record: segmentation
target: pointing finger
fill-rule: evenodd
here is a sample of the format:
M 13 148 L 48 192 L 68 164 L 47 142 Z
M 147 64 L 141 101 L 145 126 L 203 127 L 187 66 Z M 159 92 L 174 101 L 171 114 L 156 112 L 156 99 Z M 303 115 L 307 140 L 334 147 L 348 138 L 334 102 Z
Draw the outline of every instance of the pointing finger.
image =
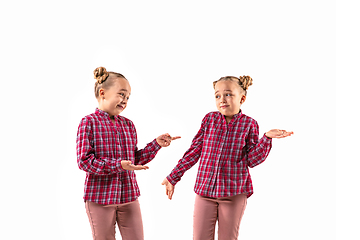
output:
M 175 136 L 177 137 L 172 137 L 171 140 L 175 140 L 181 138 L 181 136 Z

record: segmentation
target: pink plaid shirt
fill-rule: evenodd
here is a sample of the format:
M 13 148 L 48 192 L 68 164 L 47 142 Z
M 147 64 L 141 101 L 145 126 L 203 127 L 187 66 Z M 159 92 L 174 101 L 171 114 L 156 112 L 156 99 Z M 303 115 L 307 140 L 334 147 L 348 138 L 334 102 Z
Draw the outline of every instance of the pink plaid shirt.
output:
M 264 136 L 259 140 L 259 128 L 257 122 L 253 119 L 241 113 L 235 115 L 233 119 L 227 124 L 224 116 L 219 112 L 211 112 L 206 115 L 202 121 L 201 128 L 193 139 L 191 147 L 186 151 L 183 157 L 172 171 L 167 177 L 168 181 L 174 185 L 180 180 L 184 173 L 200 160 L 194 189 L 196 194 L 203 196 L 215 198 L 233 196 L 239 194 L 246 193 L 249 198 L 253 193 L 252 181 L 250 176 L 249 169 L 258 165 L 264 161 L 270 152 L 272 140 Z
M 128 171 L 121 168 L 121 160 L 131 160 L 134 165 L 140 164 L 143 165 L 151 161 L 161 147 L 158 144 L 155 139 L 151 142 L 142 150 L 137 150 L 137 134 L 134 124 L 127 118 L 120 116 L 115 116 L 115 125 L 111 120 L 108 114 L 102 110 L 96 109 L 95 113 L 85 116 L 81 121 L 78 128 L 77 139 L 77 161 L 79 168 L 85 171 L 86 175 L 84 193 L 84 200 L 94 202 L 100 204 L 120 204 L 130 202 L 136 200 L 140 195 L 134 171 Z

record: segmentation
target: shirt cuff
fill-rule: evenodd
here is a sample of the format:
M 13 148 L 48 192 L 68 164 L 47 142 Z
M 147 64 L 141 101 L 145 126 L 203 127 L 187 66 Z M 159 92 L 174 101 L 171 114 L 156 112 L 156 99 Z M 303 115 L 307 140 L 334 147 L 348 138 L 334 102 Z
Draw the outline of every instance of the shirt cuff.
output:
M 125 171 L 125 168 L 124 170 L 121 164 L 121 162 L 123 160 L 118 160 L 120 161 L 117 161 L 117 168 L 119 172 L 124 171 Z
M 156 139 L 156 137 L 151 143 L 153 147 L 154 152 L 155 151 L 157 151 L 162 147 L 157 143 Z
M 173 177 L 172 179 L 170 175 L 169 175 L 166 177 L 169 182 L 174 186 L 176 185 L 177 181 L 173 180 Z
M 272 140 L 272 138 L 266 136 L 266 133 L 264 133 L 264 137 L 268 140 Z
M 105 165 L 108 171 L 108 174 L 112 174 L 124 171 L 126 170 L 122 168 L 121 163 L 121 159 L 109 159 L 107 160 Z

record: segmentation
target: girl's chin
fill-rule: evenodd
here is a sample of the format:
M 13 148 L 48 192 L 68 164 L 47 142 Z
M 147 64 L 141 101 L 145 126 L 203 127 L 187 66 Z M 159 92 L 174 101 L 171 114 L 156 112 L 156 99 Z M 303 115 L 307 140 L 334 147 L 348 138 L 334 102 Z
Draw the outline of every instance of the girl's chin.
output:
M 115 109 L 117 110 L 113 111 L 111 115 L 116 116 L 120 114 L 123 110 Z
M 118 115 L 124 110 L 118 110 L 116 115 Z
M 221 109 L 221 110 L 218 111 L 223 115 L 227 117 L 231 117 L 235 115 L 237 113 L 233 113 L 233 112 Z

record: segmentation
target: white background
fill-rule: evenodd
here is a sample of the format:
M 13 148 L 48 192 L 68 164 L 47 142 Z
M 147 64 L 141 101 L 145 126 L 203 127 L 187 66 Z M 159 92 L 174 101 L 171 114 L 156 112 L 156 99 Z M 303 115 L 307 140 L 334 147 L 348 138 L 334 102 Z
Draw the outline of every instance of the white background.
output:
M 1 36 L 2 126 L 1 223 L 0 239 L 11 239 L 91 239 L 91 233 L 82 198 L 85 173 L 77 168 L 75 145 L 77 127 L 81 118 L 94 111 L 97 105 L 93 92 L 93 70 L 100 66 L 125 75 L 131 84 L 132 92 L 128 107 L 122 114 L 133 121 L 137 129 L 140 149 L 163 132 L 183 136 L 168 148 L 162 149 L 149 165 L 150 170 L 137 172 L 141 193 L 140 202 L 143 216 L 145 239 L 192 239 L 193 188 L 198 164 L 189 170 L 178 184 L 172 201 L 167 200 L 164 187 L 160 184 L 188 148 L 205 114 L 216 109 L 213 95 L 212 82 L 226 75 L 250 75 L 254 80 L 242 111 L 259 122 L 261 134 L 273 128 L 281 128 L 294 131 L 293 137 L 273 141 L 273 148 L 266 162 L 251 170 L 255 193 L 250 199 L 241 224 L 239 239 L 335 239 L 335 226 L 338 239 L 359 239 L 353 230 L 358 227 L 358 208 L 357 186 L 351 183 L 358 182 L 357 169 L 347 160 L 355 160 L 356 138 L 359 134 L 358 117 L 347 110 L 356 110 L 356 88 L 350 82 L 358 77 L 358 73 L 349 74 L 360 65 L 358 57 L 345 65 L 341 60 L 359 55 L 359 46 L 349 47 L 359 40 L 354 27 L 356 9 L 345 1 L 340 6 L 333 1 L 256 1 L 130 1 L 58 1 L 28 1 L 6 3 L 1 10 Z M 335 184 L 338 188 L 337 208 L 335 208 Z M 335 171 L 335 154 L 338 161 Z M 335 132 L 335 119 L 338 127 Z

